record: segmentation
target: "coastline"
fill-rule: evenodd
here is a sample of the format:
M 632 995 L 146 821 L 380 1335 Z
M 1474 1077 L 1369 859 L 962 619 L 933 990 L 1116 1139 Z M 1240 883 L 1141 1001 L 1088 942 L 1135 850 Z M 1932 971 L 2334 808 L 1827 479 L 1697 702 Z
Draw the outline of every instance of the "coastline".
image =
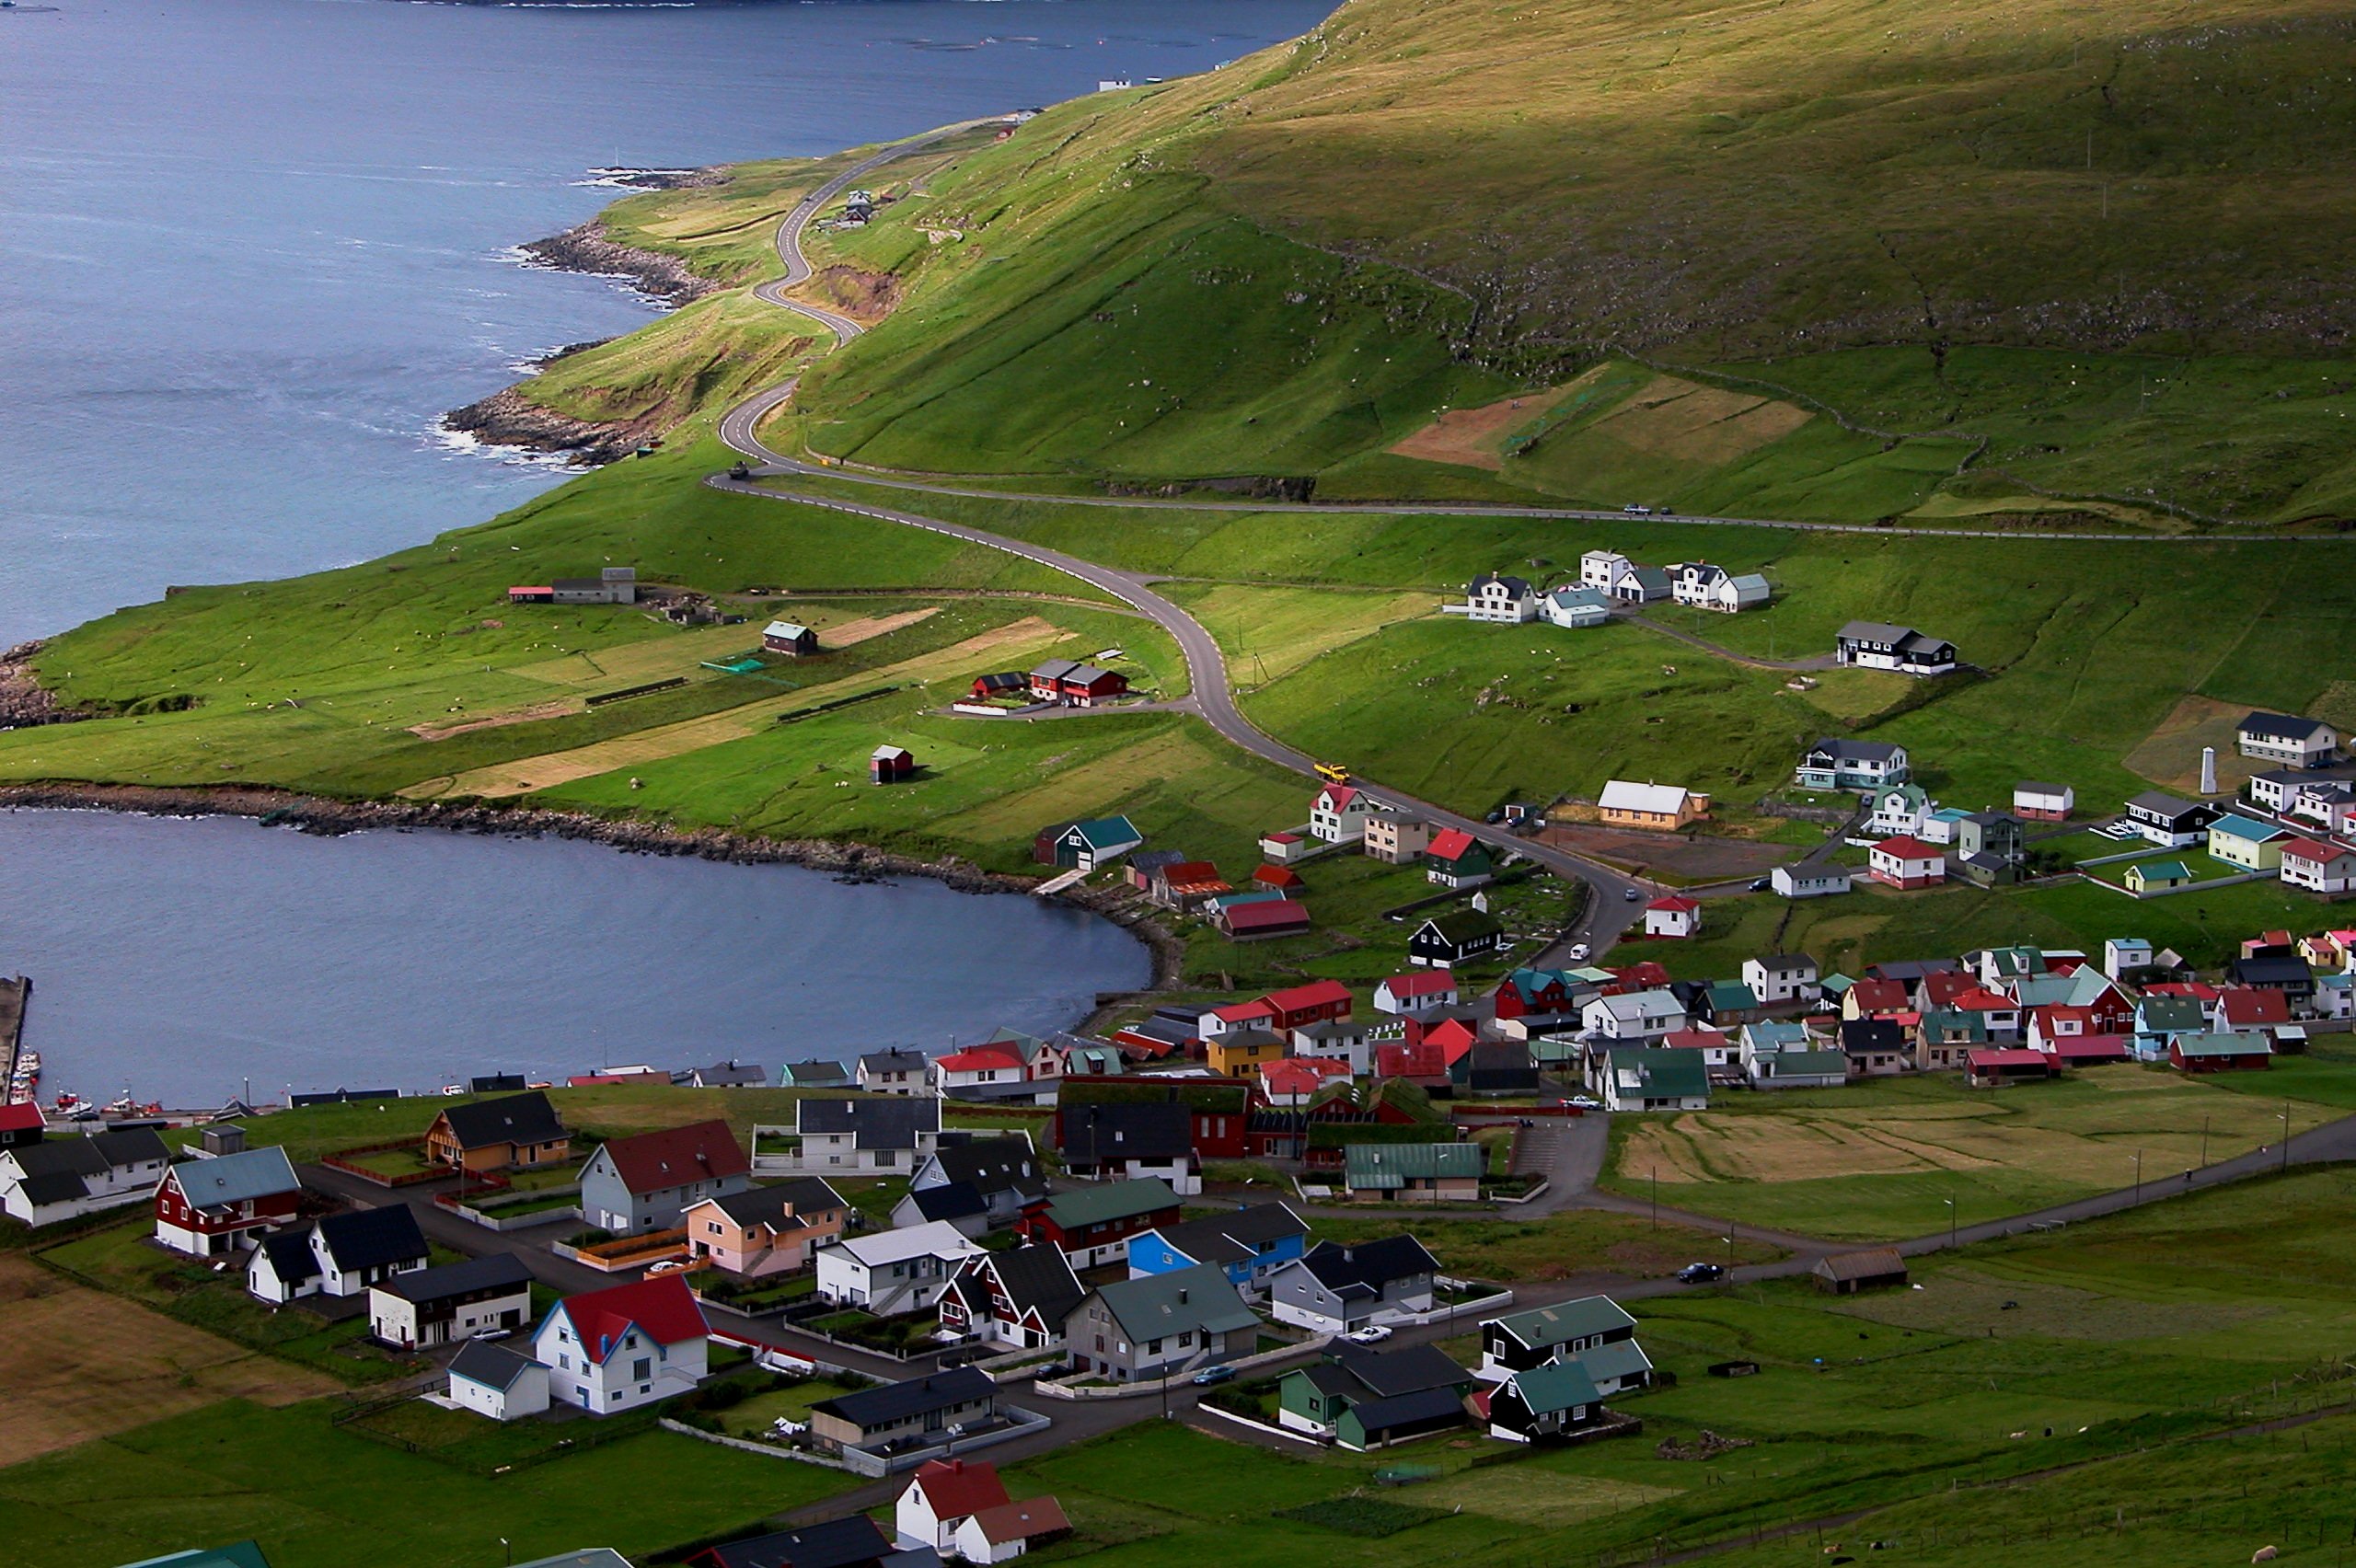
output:
M 440 422 L 445 430 L 485 444 L 563 455 L 582 467 L 600 467 L 626 456 L 663 430 L 651 421 L 600 421 L 577 419 L 536 403 L 525 390 L 532 378 L 527 377 L 474 402 L 445 412 Z M 594 217 L 561 233 L 517 247 L 525 267 L 616 278 L 671 310 L 721 290 L 726 285 L 692 271 L 683 259 L 623 245 L 605 236 L 600 218 Z M 629 189 L 660 189 L 712 182 L 722 177 L 715 170 L 698 170 L 674 182 Z M 569 345 L 537 363 L 540 371 L 572 353 L 597 344 Z
M 792 865 L 855 882 L 921 876 L 969 894 L 1030 894 L 1041 880 L 987 870 L 954 857 L 931 861 L 830 840 L 776 840 L 709 827 L 684 829 L 581 812 L 401 801 L 342 801 L 270 787 L 225 785 L 182 788 L 52 782 L 0 786 L 0 810 L 64 811 L 93 810 L 162 816 L 237 816 L 328 836 L 380 829 L 431 829 L 491 836 L 549 836 L 586 841 L 628 852 L 699 858 L 733 863 Z M 1153 917 L 1131 917 L 1114 912 L 1115 896 L 1084 889 L 1052 895 L 1054 901 L 1108 920 L 1146 948 L 1152 971 L 1144 991 L 1174 990 L 1182 972 L 1183 944 Z

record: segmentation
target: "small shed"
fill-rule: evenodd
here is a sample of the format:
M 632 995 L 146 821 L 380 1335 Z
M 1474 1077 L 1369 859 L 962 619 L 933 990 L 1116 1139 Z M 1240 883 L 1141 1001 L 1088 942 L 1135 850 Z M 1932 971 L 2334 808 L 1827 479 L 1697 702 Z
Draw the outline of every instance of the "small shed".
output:
M 1904 1259 L 1895 1249 L 1884 1248 L 1830 1256 L 1819 1261 L 1812 1271 L 1819 1290 L 1829 1294 L 1854 1294 L 1865 1289 L 1904 1286 L 1910 1276 Z
M 1305 882 L 1299 872 L 1287 866 L 1263 864 L 1254 871 L 1252 881 L 1259 887 L 1277 890 L 1296 898 L 1305 892 Z
M 814 630 L 805 626 L 782 620 L 773 620 L 763 629 L 762 647 L 767 652 L 794 657 L 811 656 L 820 651 L 817 636 Z
M 870 758 L 871 782 L 880 785 L 906 780 L 913 777 L 917 767 L 916 760 L 908 749 L 885 744 L 875 748 Z

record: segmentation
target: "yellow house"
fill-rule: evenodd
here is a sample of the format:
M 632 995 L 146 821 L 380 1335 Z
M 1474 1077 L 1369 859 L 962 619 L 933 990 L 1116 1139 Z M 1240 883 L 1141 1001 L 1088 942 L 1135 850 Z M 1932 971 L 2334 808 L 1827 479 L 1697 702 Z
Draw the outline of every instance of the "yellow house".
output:
M 1615 780 L 1608 781 L 1598 800 L 1604 825 L 1659 831 L 1674 831 L 1708 815 L 1709 796 L 1677 786 Z
M 1207 1063 L 1214 1073 L 1230 1078 L 1245 1078 L 1256 1077 L 1261 1065 L 1283 1059 L 1290 1054 L 1285 1040 L 1270 1031 L 1248 1027 L 1212 1037 L 1207 1043 Z

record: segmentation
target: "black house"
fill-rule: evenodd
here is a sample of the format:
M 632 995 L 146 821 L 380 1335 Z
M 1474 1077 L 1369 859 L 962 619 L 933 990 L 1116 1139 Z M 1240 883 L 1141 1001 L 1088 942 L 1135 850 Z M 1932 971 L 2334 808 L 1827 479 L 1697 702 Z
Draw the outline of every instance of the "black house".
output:
M 1426 918 L 1409 938 L 1408 951 L 1411 963 L 1421 966 L 1446 967 L 1495 952 L 1504 940 L 1503 925 L 1484 911 L 1461 908 Z

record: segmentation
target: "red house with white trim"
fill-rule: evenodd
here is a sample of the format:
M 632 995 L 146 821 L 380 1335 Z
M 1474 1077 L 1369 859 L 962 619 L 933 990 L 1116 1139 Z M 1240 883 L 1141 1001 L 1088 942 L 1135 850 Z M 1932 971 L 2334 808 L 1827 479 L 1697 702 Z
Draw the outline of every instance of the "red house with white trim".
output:
M 1275 1015 L 1272 1027 L 1281 1033 L 1313 1023 L 1351 1017 L 1354 1002 L 1348 987 L 1338 980 L 1326 979 L 1267 994 L 1259 1000 Z
M 218 1256 L 257 1242 L 261 1236 L 294 1222 L 298 1215 L 301 1184 L 283 1147 L 268 1146 L 212 1159 L 190 1160 L 170 1166 L 156 1188 L 154 1199 L 156 1240 L 173 1250 L 200 1257 Z
M 1941 885 L 1946 880 L 1946 861 L 1943 850 L 1911 836 L 1900 836 L 1877 842 L 1869 852 L 1869 875 L 1877 881 L 1901 890 L 1912 890 Z
M 1030 692 L 1034 700 L 1085 708 L 1127 692 L 1128 683 L 1125 675 L 1070 660 L 1050 660 L 1029 672 Z

